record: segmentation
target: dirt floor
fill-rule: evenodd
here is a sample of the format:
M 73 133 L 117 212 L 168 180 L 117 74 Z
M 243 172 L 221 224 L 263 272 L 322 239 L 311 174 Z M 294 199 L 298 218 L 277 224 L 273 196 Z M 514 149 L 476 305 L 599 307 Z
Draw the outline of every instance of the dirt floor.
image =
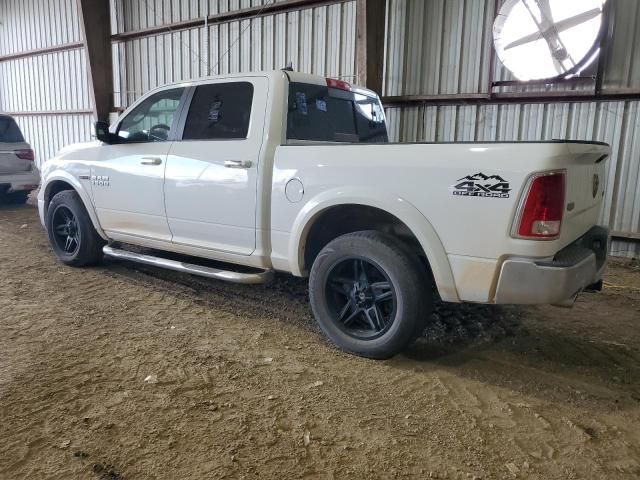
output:
M 70 479 L 331 478 L 356 479 L 391 478 L 490 479 L 640 479 L 640 263 L 612 262 L 603 293 L 583 295 L 573 309 L 541 308 L 499 308 L 439 305 L 424 338 L 405 355 L 380 363 L 342 354 L 327 344 L 312 323 L 304 282 L 282 276 L 271 286 L 238 286 L 112 261 L 98 268 L 75 270 L 55 262 L 33 206 L 0 209 L 0 479 Z

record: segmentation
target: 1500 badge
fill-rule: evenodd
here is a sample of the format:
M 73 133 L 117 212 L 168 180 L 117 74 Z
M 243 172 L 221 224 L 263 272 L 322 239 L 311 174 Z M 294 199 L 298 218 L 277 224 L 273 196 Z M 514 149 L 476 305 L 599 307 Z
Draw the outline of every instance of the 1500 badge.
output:
M 465 177 L 458 179 L 456 184 L 451 186 L 450 189 L 454 195 L 465 196 L 504 198 L 509 198 L 510 187 L 509 182 L 498 175 L 487 175 L 481 172 L 473 175 L 469 175 Z

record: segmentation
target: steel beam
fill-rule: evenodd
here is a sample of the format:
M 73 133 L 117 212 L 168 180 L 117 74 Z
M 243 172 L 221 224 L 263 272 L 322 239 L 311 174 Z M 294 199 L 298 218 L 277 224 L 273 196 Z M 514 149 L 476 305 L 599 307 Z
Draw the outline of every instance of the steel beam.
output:
M 89 78 L 92 89 L 94 114 L 98 120 L 108 121 L 109 113 L 113 107 L 113 77 L 112 56 L 110 36 L 110 0 L 77 0 L 80 19 L 82 24 L 85 49 L 87 60 Z
M 616 240 L 626 240 L 640 242 L 640 232 L 628 232 L 616 231 L 612 231 L 611 233 L 611 237 Z
M 606 90 L 600 94 L 596 94 L 592 91 L 568 91 L 509 93 L 477 94 L 418 95 L 396 96 L 389 96 L 381 98 L 386 107 L 419 106 L 472 105 L 507 104 L 518 103 L 524 104 L 539 103 L 603 102 L 610 101 L 640 100 L 640 90 L 634 89 Z
M 356 0 L 356 33 L 357 83 L 367 87 L 382 96 L 384 69 L 385 35 L 386 7 L 386 0 Z
M 271 14 L 280 13 L 312 7 L 346 2 L 347 0 L 281 0 L 283 1 L 269 3 L 265 5 L 252 7 L 238 10 L 211 15 L 204 17 L 150 27 L 138 30 L 119 33 L 111 36 L 111 40 L 116 41 L 123 41 L 192 28 L 237 20 L 247 19 Z
M 95 112 L 93 110 L 81 109 L 74 110 L 50 110 L 30 111 L 8 112 L 1 112 L 13 116 L 32 116 L 55 115 L 64 115 L 87 114 L 91 114 Z
M 84 47 L 84 43 L 80 42 L 72 42 L 74 43 L 69 43 L 58 45 L 51 47 L 23 51 L 3 56 L 0 56 L 0 62 L 13 60 L 51 53 L 59 52 L 82 48 Z

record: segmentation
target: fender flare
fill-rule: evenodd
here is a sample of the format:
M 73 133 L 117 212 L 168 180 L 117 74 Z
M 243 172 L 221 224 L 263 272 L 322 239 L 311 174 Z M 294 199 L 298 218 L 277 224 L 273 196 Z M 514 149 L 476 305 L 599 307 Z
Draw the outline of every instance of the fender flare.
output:
M 377 208 L 393 215 L 405 224 L 415 236 L 419 242 L 430 264 L 436 285 L 443 301 L 460 302 L 448 257 L 440 239 L 430 222 L 414 205 L 400 197 L 378 191 L 374 192 L 364 188 L 336 188 L 322 192 L 307 202 L 297 215 L 292 225 L 288 251 L 290 270 L 294 275 L 302 276 L 304 269 L 304 254 L 307 237 L 312 226 L 322 213 L 329 208 L 342 205 L 361 205 Z
M 57 170 L 47 177 L 46 182 L 41 186 L 42 198 L 42 202 L 46 198 L 47 190 L 52 183 L 56 181 L 61 181 L 70 185 L 80 197 L 96 231 L 105 240 L 109 240 L 101 227 L 90 195 L 80 181 L 72 175 L 63 170 Z M 47 205 L 43 205 L 43 217 L 44 215 L 44 208 L 48 207 Z

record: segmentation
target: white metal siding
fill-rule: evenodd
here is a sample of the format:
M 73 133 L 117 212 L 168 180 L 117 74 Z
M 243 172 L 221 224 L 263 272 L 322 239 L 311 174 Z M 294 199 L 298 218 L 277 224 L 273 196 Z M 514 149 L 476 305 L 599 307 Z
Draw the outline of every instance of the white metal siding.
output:
M 127 31 L 133 31 L 173 23 L 201 18 L 210 15 L 237 11 L 253 7 L 259 7 L 278 3 L 285 0 L 112 0 L 112 6 L 116 14 L 117 22 L 111 26 L 117 25 L 113 33 L 121 33 Z
M 86 72 L 86 58 L 84 49 L 76 49 L 39 55 L 0 62 L 0 97 L 3 110 L 11 112 L 24 112 L 58 110 L 86 110 L 91 108 L 91 94 Z
M 59 148 L 70 143 L 89 140 L 92 115 L 85 113 L 59 114 L 50 113 L 23 115 L 29 112 L 84 111 L 92 109 L 91 91 L 88 78 L 85 53 L 83 48 L 35 55 L 0 62 L 0 111 L 17 112 L 15 118 L 25 137 L 35 151 L 37 166 L 54 155 Z M 76 0 L 2 0 L 0 4 L 0 56 L 9 55 L 81 41 L 81 30 Z
M 81 29 L 78 14 L 76 0 L 1 0 L 0 5 L 0 56 L 14 54 L 26 51 L 81 41 Z
M 126 107 L 147 91 L 165 83 L 212 75 L 283 68 L 289 61 L 299 71 L 354 80 L 355 73 L 355 1 L 329 5 L 217 24 L 164 33 L 126 41 L 114 44 L 116 99 L 116 106 Z M 189 7 L 179 11 L 175 9 L 175 2 L 149 2 L 149 9 L 142 8 L 146 2 L 124 2 L 124 15 L 116 14 L 128 30 L 147 27 L 155 16 L 150 12 L 154 7 L 182 20 L 194 18 L 198 2 L 188 3 Z M 215 3 L 221 11 L 259 5 L 258 1 L 230 2 Z M 140 8 L 132 8 L 133 3 Z

